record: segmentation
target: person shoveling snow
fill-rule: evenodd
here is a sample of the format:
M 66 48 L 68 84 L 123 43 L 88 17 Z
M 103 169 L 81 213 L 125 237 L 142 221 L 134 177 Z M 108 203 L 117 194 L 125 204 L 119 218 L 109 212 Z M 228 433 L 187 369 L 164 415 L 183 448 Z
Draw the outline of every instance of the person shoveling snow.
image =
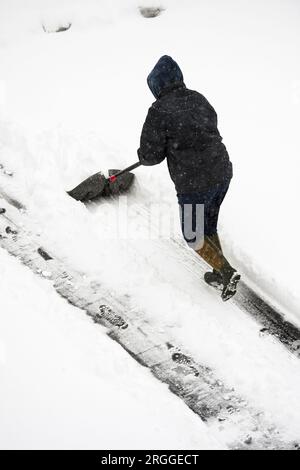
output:
M 235 294 L 240 276 L 224 256 L 217 231 L 218 216 L 221 204 L 227 192 L 232 176 L 232 166 L 228 154 L 217 127 L 217 115 L 214 109 L 203 95 L 186 87 L 180 67 L 170 56 L 164 55 L 159 60 L 147 78 L 147 83 L 156 100 L 149 109 L 142 131 L 138 153 L 140 164 L 148 166 L 160 164 L 166 157 L 170 175 L 173 181 L 177 192 L 178 202 L 181 209 L 181 223 L 183 236 L 188 244 L 213 268 L 212 272 L 205 273 L 204 279 L 209 284 L 222 289 L 222 299 L 227 300 Z M 204 209 L 204 217 L 198 218 L 200 204 Z M 192 239 L 186 235 L 191 232 L 195 235 Z

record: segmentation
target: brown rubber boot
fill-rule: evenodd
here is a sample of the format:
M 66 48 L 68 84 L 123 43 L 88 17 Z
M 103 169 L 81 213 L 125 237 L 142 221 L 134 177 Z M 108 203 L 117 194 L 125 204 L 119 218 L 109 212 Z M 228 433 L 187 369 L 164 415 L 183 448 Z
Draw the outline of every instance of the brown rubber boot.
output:
M 220 248 L 221 246 L 220 242 L 218 237 L 214 236 L 214 242 L 212 237 L 205 237 L 203 245 L 197 252 L 210 266 L 222 276 L 222 282 L 223 286 L 222 295 L 222 299 L 225 301 L 232 297 L 236 293 L 237 285 L 240 279 L 240 276 L 234 268 L 232 267 L 224 256 Z
M 220 272 L 219 272 L 214 269 L 212 270 L 214 271 L 209 271 L 204 273 L 204 279 L 207 284 L 217 289 L 222 291 L 223 289 L 223 278 Z
M 206 283 L 214 287 L 217 287 L 218 289 L 222 289 L 223 285 L 223 280 L 222 276 L 220 272 L 213 268 L 213 271 L 206 272 L 204 275 L 204 279 Z M 209 237 L 215 246 L 219 249 L 224 257 L 223 252 L 220 240 L 217 232 Z
M 226 262 L 220 273 L 218 273 L 222 278 L 223 289 L 222 293 L 222 297 L 223 301 L 230 299 L 236 292 L 238 283 L 241 277 L 234 268 L 231 267 L 231 266 L 226 259 Z M 218 232 L 210 237 L 212 241 L 219 249 L 223 253 L 222 248 L 218 234 Z
M 223 301 L 229 300 L 235 294 L 237 290 L 237 286 L 241 276 L 238 273 L 234 268 L 230 267 L 231 268 L 224 268 L 221 273 L 223 278 L 223 290 L 221 296 Z
M 203 245 L 197 252 L 212 268 L 219 272 L 220 272 L 225 265 L 229 265 L 228 261 L 224 257 L 222 252 L 217 245 L 213 242 L 211 237 L 206 236 L 204 239 Z
M 223 255 L 223 252 L 221 244 L 218 233 L 216 233 L 214 234 L 209 237 L 213 243 L 222 253 Z

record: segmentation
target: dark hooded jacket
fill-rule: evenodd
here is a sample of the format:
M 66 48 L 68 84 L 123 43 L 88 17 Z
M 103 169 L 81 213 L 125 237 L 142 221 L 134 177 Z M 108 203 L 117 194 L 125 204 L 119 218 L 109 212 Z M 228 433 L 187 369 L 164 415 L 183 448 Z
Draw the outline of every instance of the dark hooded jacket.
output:
M 187 89 L 184 83 L 182 73 L 177 63 L 170 56 L 162 56 L 146 80 L 156 100 L 150 108 L 143 127 L 138 154 L 140 161 L 143 165 L 154 165 L 160 163 L 167 158 L 170 175 L 175 185 L 178 194 L 200 192 L 231 179 L 232 175 L 232 165 L 217 127 L 217 115 L 214 109 L 209 103 L 204 96 L 197 92 Z

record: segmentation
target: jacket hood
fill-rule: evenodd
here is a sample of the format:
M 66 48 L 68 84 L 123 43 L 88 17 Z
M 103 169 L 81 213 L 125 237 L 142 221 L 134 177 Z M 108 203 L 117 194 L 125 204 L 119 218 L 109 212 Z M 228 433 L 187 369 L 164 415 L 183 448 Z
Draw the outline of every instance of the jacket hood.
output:
M 181 82 L 183 83 L 184 78 L 181 70 L 177 63 L 170 56 L 164 55 L 158 61 L 153 69 L 150 73 L 147 78 L 147 82 L 150 89 L 156 99 L 160 97 L 161 92 L 166 88 L 175 83 Z

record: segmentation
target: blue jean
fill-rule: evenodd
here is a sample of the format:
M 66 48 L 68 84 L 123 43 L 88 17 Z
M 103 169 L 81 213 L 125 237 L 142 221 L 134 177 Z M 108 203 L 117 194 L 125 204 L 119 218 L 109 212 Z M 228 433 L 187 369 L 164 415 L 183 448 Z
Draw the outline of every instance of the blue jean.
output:
M 191 229 L 194 234 L 198 234 L 198 238 L 202 236 L 211 236 L 217 233 L 217 227 L 220 207 L 228 190 L 230 184 L 230 180 L 223 183 L 219 184 L 203 192 L 178 194 L 178 201 L 181 211 L 181 226 L 183 235 L 187 243 L 191 246 L 196 242 L 196 235 L 190 239 Z

